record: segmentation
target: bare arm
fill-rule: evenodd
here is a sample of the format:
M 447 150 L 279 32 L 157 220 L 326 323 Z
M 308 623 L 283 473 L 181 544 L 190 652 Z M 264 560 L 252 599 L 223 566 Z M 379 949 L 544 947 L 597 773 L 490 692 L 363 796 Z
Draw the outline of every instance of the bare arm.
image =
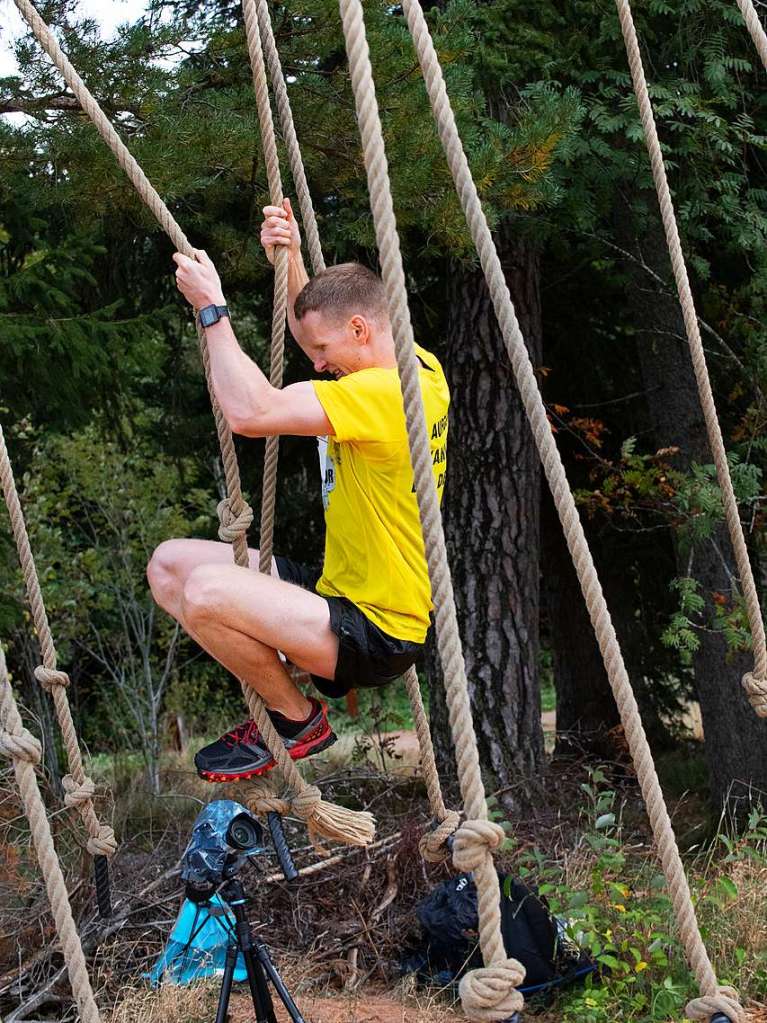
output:
M 296 254 L 289 252 L 288 259 L 288 307 L 287 316 L 289 328 L 296 342 L 300 343 L 301 337 L 301 330 L 299 321 L 295 317 L 294 310 L 295 300 L 310 279 L 305 267 L 300 249 Z
M 310 382 L 295 384 L 281 390 L 273 388 L 256 363 L 242 351 L 229 319 L 224 318 L 206 330 L 213 391 L 224 416 L 233 432 L 252 437 L 286 434 L 309 436 L 334 432 Z M 176 276 L 178 287 L 196 310 L 212 304 L 225 305 L 221 283 L 213 264 L 204 252 L 199 252 L 197 262 L 176 252 L 174 259 L 177 264 Z

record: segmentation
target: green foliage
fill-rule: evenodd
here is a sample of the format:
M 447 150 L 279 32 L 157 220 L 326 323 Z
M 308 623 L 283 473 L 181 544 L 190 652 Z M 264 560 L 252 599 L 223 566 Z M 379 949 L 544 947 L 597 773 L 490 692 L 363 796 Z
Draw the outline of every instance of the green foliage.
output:
M 156 341 L 146 317 L 118 318 L 119 300 L 103 305 L 91 298 L 97 294 L 98 282 L 94 274 L 94 264 L 104 253 L 103 247 L 87 236 L 70 236 L 58 245 L 25 233 L 27 228 L 44 227 L 32 214 L 21 236 L 0 229 L 0 314 L 3 326 L 3 342 L 0 346 L 0 375 L 12 385 L 4 392 L 12 421 L 30 414 L 54 429 L 63 425 L 82 425 L 94 411 L 104 409 L 107 399 L 113 413 L 131 382 L 157 371 Z
M 210 531 L 212 430 L 188 316 L 173 289 L 169 246 L 86 119 L 54 108 L 62 83 L 34 42 L 19 43 L 20 76 L 0 81 L 0 99 L 24 105 L 29 117 L 23 125 L 0 120 L 0 376 L 35 549 L 63 663 L 72 668 L 73 692 L 92 748 L 119 750 L 127 787 L 136 788 L 131 748 L 156 761 L 158 716 L 182 710 L 196 731 L 214 730 L 235 707 L 228 684 L 184 640 L 164 677 L 173 624 L 153 610 L 143 575 L 146 559 L 158 540 Z M 687 451 L 653 450 L 637 353 L 640 324 L 631 323 L 628 290 L 650 304 L 674 295 L 668 266 L 646 245 L 659 216 L 614 5 L 587 1 L 447 0 L 428 12 L 467 153 L 492 226 L 534 239 L 541 249 L 547 397 L 575 409 L 557 429 L 603 558 L 631 598 L 633 658 L 646 700 L 663 711 L 688 691 L 690 662 L 703 628 L 721 628 L 732 650 L 748 645 L 738 593 L 710 594 L 673 564 L 672 539 L 693 559 L 721 521 L 721 501 L 713 470 Z M 760 489 L 767 448 L 767 195 L 763 171 L 767 133 L 763 76 L 732 0 L 650 0 L 635 11 L 672 189 L 705 334 L 738 496 L 763 554 Z M 78 20 L 72 0 L 44 4 L 67 49 L 192 241 L 215 257 L 246 344 L 263 360 L 272 278 L 257 241 L 258 210 L 268 196 L 239 8 L 235 0 L 155 0 L 149 15 L 104 44 L 93 21 Z M 657 1023 L 678 1016 L 693 989 L 676 936 L 665 886 L 654 865 L 624 843 L 623 809 L 605 770 L 594 769 L 583 787 L 582 883 L 567 883 L 547 852 L 525 851 L 517 863 L 605 968 L 603 980 L 561 998 L 563 1023 Z M 445 284 L 473 256 L 398 7 L 375 0 L 365 5 L 370 44 L 416 321 L 438 343 L 446 321 Z M 271 5 L 328 261 L 377 258 L 336 0 L 291 0 Z M 725 862 L 706 861 L 692 885 L 721 976 L 755 997 L 767 995 L 763 933 L 765 820 L 754 810 L 744 837 L 719 836 Z M 307 561 L 319 556 L 319 502 L 312 503 L 315 457 L 290 440 L 282 445 L 281 524 L 283 549 Z M 18 638 L 27 625 L 8 538 L 0 535 L 0 631 Z M 410 724 L 407 709 L 391 693 L 361 695 L 363 728 L 373 736 Z M 256 492 L 261 463 L 251 444 L 242 448 L 245 483 Z M 293 358 L 288 377 L 303 372 Z
M 542 712 L 549 712 L 556 710 L 556 693 L 554 675 L 553 658 L 551 650 L 544 646 L 541 649 L 539 657 L 541 701 L 541 708 Z
M 669 464 L 668 455 L 674 451 L 661 450 L 653 453 L 636 451 L 637 438 L 631 435 L 622 442 L 619 455 L 614 461 L 601 456 L 594 459 L 592 464 L 591 481 L 597 484 L 593 489 L 582 488 L 575 491 L 575 501 L 593 515 L 601 512 L 611 516 L 618 514 L 633 519 L 637 519 L 650 512 L 657 521 L 657 513 L 668 514 L 672 507 L 670 502 L 682 477 Z M 580 427 L 578 420 L 573 425 Z
M 700 641 L 695 631 L 696 625 L 692 617 L 697 618 L 705 608 L 705 599 L 700 595 L 698 582 L 691 578 L 677 578 L 672 580 L 671 587 L 679 596 L 679 609 L 674 615 L 668 627 L 662 635 L 662 642 L 679 651 L 683 663 L 687 664 L 691 663 L 691 654 L 700 647 Z
M 700 545 L 711 541 L 723 518 L 721 494 L 714 465 L 693 462 L 685 473 L 670 464 L 678 449 L 663 449 L 655 453 L 637 452 L 637 438 L 631 435 L 622 442 L 619 457 L 613 460 L 599 456 L 592 459 L 591 482 L 596 486 L 575 491 L 576 500 L 593 517 L 598 515 L 636 524 L 636 528 L 657 528 L 657 522 L 664 522 L 674 530 L 676 542 L 692 569 Z M 742 595 L 735 589 L 727 593 L 703 593 L 699 582 L 693 576 L 673 577 L 669 583 L 670 592 L 676 595 L 676 603 L 660 636 L 661 642 L 678 654 L 680 667 L 691 667 L 694 653 L 700 649 L 700 629 L 715 628 L 723 633 L 730 651 L 748 650 L 751 644 L 749 624 Z M 728 459 L 732 483 L 740 507 L 746 516 L 750 507 L 755 515 L 759 506 L 763 470 L 758 464 L 741 462 L 738 452 L 729 452 Z
M 145 437 L 135 429 L 129 431 L 131 443 L 127 452 L 89 427 L 68 437 L 37 437 L 29 470 L 24 476 L 21 495 L 42 587 L 61 660 L 73 676 L 76 702 L 84 708 L 85 735 L 97 748 L 140 748 L 153 764 L 158 756 L 158 726 L 164 691 L 177 668 L 175 625 L 154 604 L 145 581 L 145 566 L 155 546 L 165 538 L 207 530 L 213 502 L 209 493 L 194 486 L 194 468 L 186 465 L 187 481 L 180 476 L 179 467 L 147 448 Z M 12 577 L 2 589 L 20 591 L 20 580 Z
M 737 14 L 725 0 L 709 3 L 692 0 L 680 5 L 650 4 L 635 13 L 655 115 L 668 163 L 677 209 L 688 243 L 728 239 L 758 255 L 764 249 L 766 193 L 749 175 L 749 161 L 764 151 L 766 138 L 758 97 L 749 91 L 751 78 L 758 73 L 757 61 Z M 610 200 L 608 191 L 629 180 L 638 194 L 651 188 L 650 169 L 614 9 L 579 2 L 566 4 L 562 18 L 585 29 L 569 34 L 551 75 L 575 79 L 582 92 L 591 130 L 580 133 L 571 166 L 579 171 L 570 178 L 567 194 L 568 207 L 584 227 Z M 707 255 L 693 251 L 696 270 L 706 273 L 711 269 Z M 636 212 L 642 214 L 642 198 L 637 194 Z
M 721 628 L 733 650 L 747 645 L 739 595 L 702 593 L 711 621 L 670 583 L 672 546 L 709 544 L 722 510 L 711 467 L 696 464 L 681 472 L 674 451 L 652 451 L 637 358 L 637 325 L 630 322 L 625 293 L 639 289 L 654 303 L 673 293 L 668 268 L 645 256 L 645 231 L 658 220 L 650 173 L 614 8 L 588 0 L 549 2 L 450 0 L 431 6 L 428 15 L 465 146 L 492 227 L 533 238 L 542 251 L 548 396 L 574 407 L 557 439 L 577 446 L 572 477 L 606 554 L 636 599 L 634 659 L 645 689 L 660 708 L 671 707 L 690 680 L 686 668 L 701 626 Z M 3 327 L 0 366 L 9 421 L 33 426 L 16 434 L 18 464 L 26 468 L 35 445 L 92 423 L 112 438 L 121 457 L 138 441 L 144 466 L 155 463 L 186 480 L 208 480 L 213 457 L 213 434 L 188 315 L 173 289 L 169 246 L 85 117 L 58 109 L 62 83 L 30 38 L 19 42 L 20 75 L 0 82 L 0 101 L 16 102 L 29 112 L 24 124 L 0 121 L 0 315 Z M 767 134 L 762 73 L 731 0 L 685 0 L 677 5 L 653 0 L 635 12 L 680 223 L 701 313 L 711 328 L 712 366 L 739 498 L 754 518 L 757 547 L 762 541 L 758 494 L 767 446 L 767 258 L 767 196 L 762 171 Z M 148 14 L 107 43 L 69 0 L 54 0 L 44 6 L 70 55 L 194 244 L 206 248 L 220 267 L 241 338 L 263 363 L 272 277 L 259 248 L 256 227 L 267 189 L 239 6 L 234 0 L 155 0 Z M 417 329 L 439 346 L 446 320 L 445 283 L 473 258 L 401 13 L 396 6 L 374 0 L 365 12 Z M 366 186 L 336 0 L 289 0 L 271 6 L 328 261 L 356 258 L 376 262 Z M 282 444 L 278 547 L 309 561 L 319 560 L 321 528 L 313 451 L 299 440 Z M 257 493 L 261 466 L 257 445 L 242 446 L 245 487 Z M 97 617 L 114 615 L 96 574 L 92 587 Z M 54 526 L 64 537 L 76 508 L 68 495 Z M 53 500 L 68 484 L 46 469 L 45 484 Z M 0 603 L 0 621 L 18 622 L 20 605 Z M 131 532 L 132 563 L 140 565 L 146 544 Z M 578 414 L 580 404 L 604 406 L 604 419 Z M 168 536 L 176 523 L 158 516 L 156 536 Z M 180 498 L 183 524 L 192 529 L 196 515 Z M 287 379 L 305 372 L 293 353 Z M 208 680 L 203 670 L 194 687 L 204 694 Z M 141 470 L 142 488 L 160 484 Z M 77 541 L 73 553 L 91 570 Z
M 701 541 L 710 537 L 723 516 L 722 502 L 714 465 L 701 465 L 693 462 L 689 474 L 677 478 L 674 503 L 681 516 L 680 537 L 688 550 Z M 733 451 L 728 457 L 733 488 L 739 504 L 747 506 L 754 503 L 759 497 L 761 488 L 762 469 L 756 464 L 741 464 L 738 454 Z
M 562 878 L 562 864 L 553 862 L 550 855 L 536 848 L 523 854 L 520 875 L 537 886 L 555 914 L 565 921 L 568 935 L 591 953 L 602 968 L 601 977 L 587 979 L 585 986 L 562 994 L 554 1010 L 566 1022 L 611 1023 L 617 1018 L 635 1023 L 662 1023 L 682 1017 L 685 1003 L 698 992 L 686 964 L 664 875 L 658 871 L 656 860 L 632 853 L 622 826 L 618 792 L 611 783 L 606 768 L 594 768 L 581 786 L 584 798 L 579 846 L 584 850 L 580 862 L 569 862 L 578 882 Z M 720 975 L 743 990 L 760 991 L 765 988 L 767 958 L 761 948 L 753 945 L 759 916 L 763 892 L 758 879 L 767 862 L 765 818 L 756 806 L 749 817 L 748 830 L 738 838 L 721 831 L 708 856 L 688 863 L 696 907 L 710 951 L 718 950 Z M 717 842 L 727 853 L 716 856 Z
M 334 728 L 338 733 L 360 732 L 370 737 L 397 730 L 408 730 L 413 728 L 413 720 L 410 704 L 404 684 L 399 681 L 382 688 L 357 690 L 358 713 L 356 717 L 349 716 L 345 702 L 339 700 L 333 706 L 333 718 Z M 429 688 L 425 678 L 420 676 L 421 695 L 428 715 L 429 699 Z

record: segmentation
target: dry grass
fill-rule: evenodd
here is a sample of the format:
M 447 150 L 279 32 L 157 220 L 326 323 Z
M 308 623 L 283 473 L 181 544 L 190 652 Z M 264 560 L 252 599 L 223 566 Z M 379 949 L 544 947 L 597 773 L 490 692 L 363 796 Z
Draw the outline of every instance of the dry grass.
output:
M 112 1013 L 107 1016 L 108 1023 L 198 1023 L 209 1020 L 214 1014 L 217 998 L 215 985 L 206 983 L 184 987 L 164 986 L 156 991 L 129 989 L 121 995 Z
M 459 1008 L 448 1005 L 439 996 L 427 997 L 396 990 L 389 992 L 305 995 L 296 999 L 305 1018 L 313 1023 L 458 1023 L 466 1020 Z M 105 1015 L 105 1023 L 208 1023 L 214 1014 L 218 996 L 217 984 L 209 982 L 184 988 L 165 987 L 157 991 L 129 991 L 112 1014 Z M 230 1023 L 251 1023 L 253 1016 L 252 1005 L 248 996 L 239 992 L 232 994 Z M 746 1023 L 767 1023 L 767 1008 L 753 1004 L 746 1007 Z M 560 1023 L 561 1012 L 553 1010 L 545 1013 L 535 1012 L 535 1023 Z M 288 1023 L 288 1018 L 282 1006 L 276 1004 L 278 1023 Z
M 325 778 L 330 796 L 358 800 L 378 813 L 381 833 L 402 832 L 398 847 L 368 859 L 362 853 L 292 889 L 258 882 L 275 867 L 269 860 L 247 871 L 248 889 L 253 891 L 253 924 L 270 946 L 306 1019 L 316 1023 L 454 1023 L 463 1018 L 441 994 L 429 995 L 404 984 L 392 988 L 399 954 L 413 925 L 412 904 L 445 874 L 425 869 L 417 853 L 417 837 L 425 816 L 422 786 L 399 773 L 387 779 L 373 773 L 367 764 L 346 765 Z M 110 1023 L 207 1023 L 215 1014 L 218 983 L 151 991 L 140 978 L 160 952 L 177 910 L 180 891 L 173 877 L 142 900 L 122 930 L 103 943 L 90 964 L 101 1005 L 113 1007 L 103 1017 Z M 118 830 L 127 841 L 112 866 L 116 900 L 135 900 L 146 884 L 176 862 L 201 802 L 222 796 L 197 778 L 186 758 L 171 753 L 164 759 L 163 798 L 149 797 L 134 764 L 114 765 L 99 779 L 114 787 Z M 767 849 L 754 847 L 725 860 L 718 845 L 716 854 L 691 864 L 697 890 L 711 893 L 722 873 L 730 877 L 738 891 L 719 908 L 707 897 L 698 903 L 713 963 L 745 995 L 764 997 L 767 935 Z M 0 915 L 15 906 L 7 930 L 13 939 L 5 951 L 14 953 L 17 941 L 28 956 L 36 947 L 54 943 L 44 895 L 34 863 L 25 851 L 25 825 L 12 794 L 0 798 Z M 579 774 L 558 780 L 561 812 L 518 823 L 516 848 L 503 865 L 513 872 L 531 848 L 546 849 L 545 861 L 569 891 L 590 891 L 595 861 L 594 852 L 585 842 L 577 815 Z M 630 811 L 621 840 L 629 849 L 637 837 L 644 842 L 641 853 L 634 844 L 625 879 L 640 897 L 647 872 L 657 873 L 634 788 L 630 785 L 620 792 Z M 76 906 L 85 921 L 89 918 L 90 873 L 81 874 L 83 863 L 68 814 L 53 816 Z M 240 988 L 232 999 L 232 1023 L 252 1023 L 252 1007 Z M 534 1012 L 535 1023 L 560 1023 L 568 1014 L 568 993 L 546 1013 Z M 314 860 L 301 829 L 287 825 L 300 865 Z M 767 1009 L 752 1003 L 747 1016 L 749 1023 L 767 1023 Z M 397 900 L 379 913 L 394 872 L 398 889 Z M 20 928 L 23 901 L 25 926 L 35 928 L 33 937 Z M 413 768 L 406 748 L 398 767 Z M 65 1006 L 69 989 L 61 983 L 57 989 Z M 732 950 L 744 950 L 737 964 Z M 357 983 L 359 991 L 342 990 Z
M 407 985 L 391 991 L 299 993 L 300 978 L 287 975 L 285 979 L 304 1017 L 312 1023 L 457 1023 L 466 1017 L 436 994 L 430 997 L 410 991 Z M 110 1015 L 105 1017 L 106 1023 L 207 1023 L 214 1015 L 218 997 L 217 982 L 206 982 L 183 988 L 167 986 L 155 991 L 129 989 Z M 233 993 L 230 1006 L 230 1023 L 252 1023 L 253 1009 L 249 996 L 240 989 Z M 288 1023 L 288 1015 L 275 996 L 275 1007 L 279 1023 Z
M 738 894 L 726 901 L 719 911 L 710 903 L 701 907 L 701 922 L 707 929 L 707 946 L 713 964 L 731 964 L 728 972 L 738 989 L 745 995 L 759 987 L 764 991 L 764 954 L 767 949 L 767 867 L 763 861 L 745 858 L 719 868 L 735 885 Z M 753 1018 L 761 1023 L 767 1023 L 767 1010 L 763 1009 Z M 716 886 L 718 871 L 712 871 L 707 887 Z M 733 949 L 741 950 L 741 960 L 735 967 L 733 960 Z

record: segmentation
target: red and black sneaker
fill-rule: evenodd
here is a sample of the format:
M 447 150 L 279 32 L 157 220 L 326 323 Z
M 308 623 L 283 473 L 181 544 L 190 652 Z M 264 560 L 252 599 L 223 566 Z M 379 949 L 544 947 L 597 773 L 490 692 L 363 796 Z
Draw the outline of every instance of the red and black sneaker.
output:
M 263 742 L 258 727 L 252 719 L 237 726 L 213 743 L 203 748 L 195 755 L 194 762 L 200 777 L 211 782 L 231 782 L 245 780 L 265 773 L 275 767 L 275 761 Z M 322 751 L 334 744 L 338 740 L 329 724 L 326 705 L 312 699 L 315 711 L 303 727 L 289 736 L 281 735 L 285 746 L 293 760 L 298 760 Z M 273 718 L 278 732 L 283 733 L 280 724 L 284 719 L 275 714 Z

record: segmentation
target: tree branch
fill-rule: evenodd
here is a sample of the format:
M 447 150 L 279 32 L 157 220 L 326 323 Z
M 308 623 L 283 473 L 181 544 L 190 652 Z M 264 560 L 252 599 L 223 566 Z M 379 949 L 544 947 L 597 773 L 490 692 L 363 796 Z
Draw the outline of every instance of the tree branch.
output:
M 11 96 L 0 97 L 0 114 L 20 113 L 42 120 L 48 120 L 48 115 L 63 112 L 84 113 L 78 101 L 74 96 L 62 92 L 39 97 Z M 112 118 L 119 114 L 129 114 L 140 120 L 144 120 L 141 111 L 135 105 L 125 102 L 114 104 L 107 102 L 101 102 L 102 109 Z

